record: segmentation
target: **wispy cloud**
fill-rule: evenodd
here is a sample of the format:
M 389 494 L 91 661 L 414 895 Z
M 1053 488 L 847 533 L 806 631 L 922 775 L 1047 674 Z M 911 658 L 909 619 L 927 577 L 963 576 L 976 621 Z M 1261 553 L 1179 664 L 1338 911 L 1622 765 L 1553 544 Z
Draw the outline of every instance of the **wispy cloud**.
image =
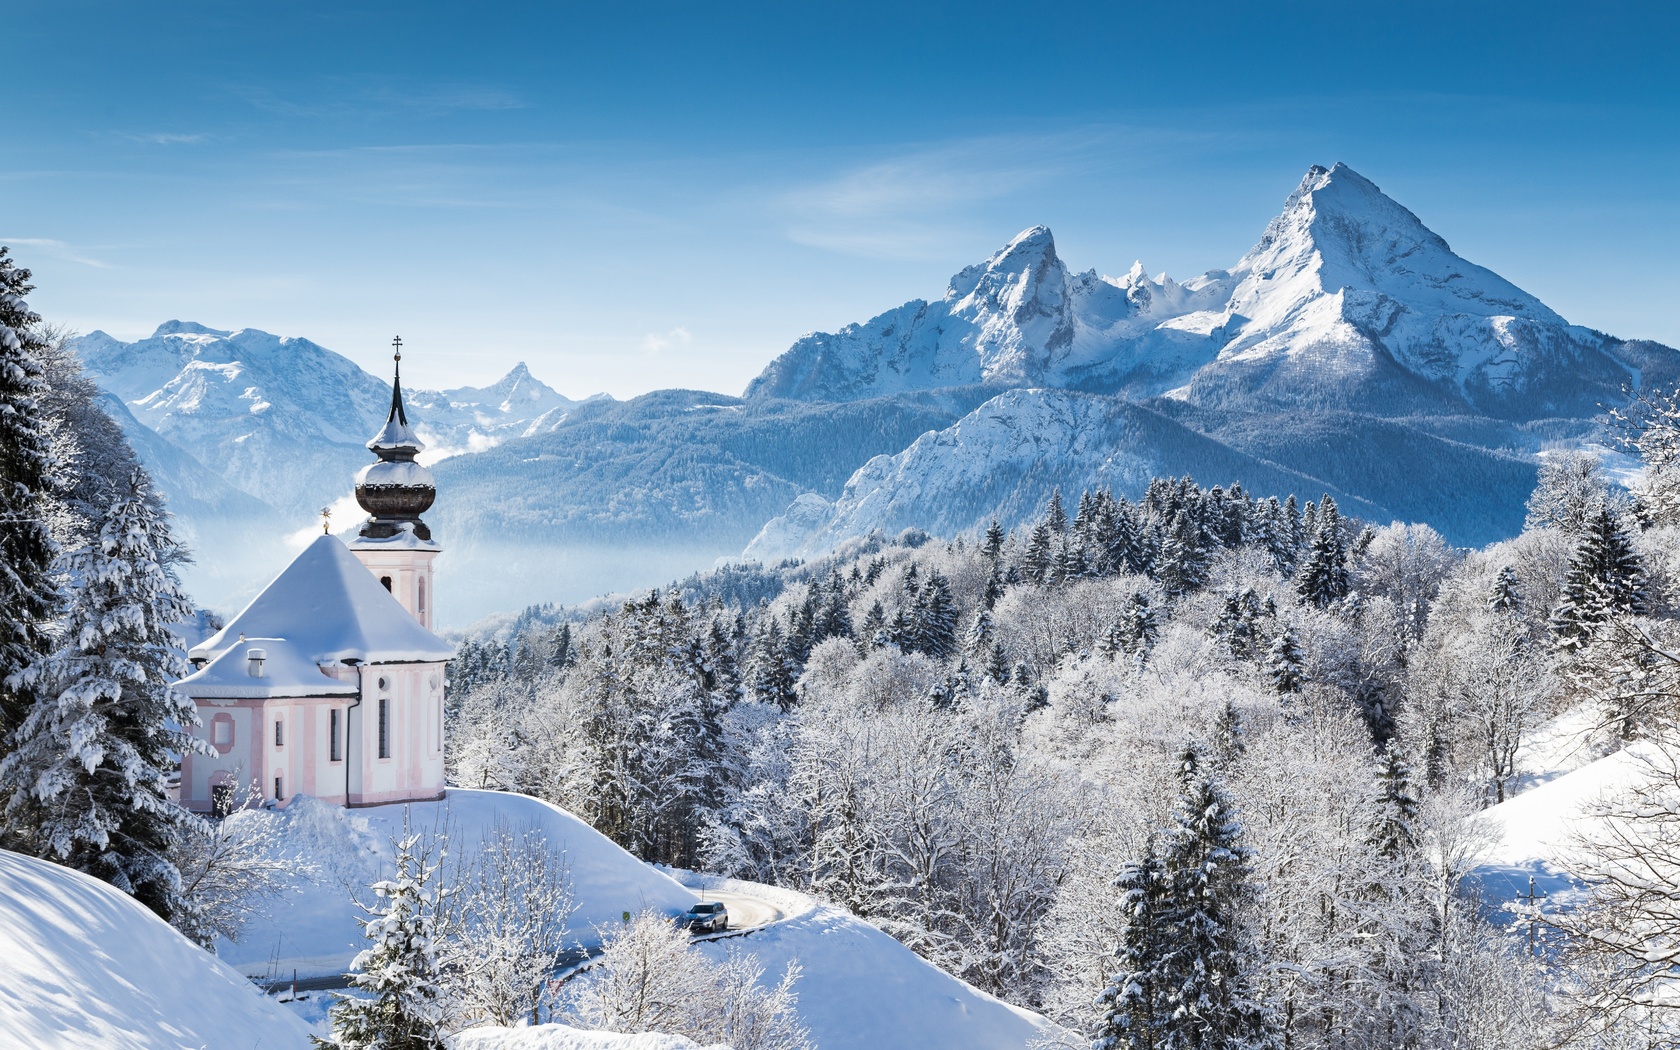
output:
M 25 246 L 38 249 L 43 253 L 64 260 L 99 269 L 109 269 L 111 264 L 94 258 L 61 240 L 41 238 L 11 237 L 0 235 L 0 243 L 15 246 Z
M 212 136 L 206 133 L 126 133 L 121 136 L 131 141 L 163 145 L 180 145 L 201 143 L 210 141 Z
M 905 149 L 893 155 L 859 164 L 782 194 L 776 205 L 783 217 L 787 236 L 798 243 L 854 254 L 886 258 L 923 258 L 941 256 L 964 225 L 963 218 L 978 207 L 1027 192 L 1041 191 L 1063 181 L 1155 155 L 1165 148 L 1181 148 L 1190 135 L 1153 128 L 1101 125 L 1048 133 L 1028 133 L 967 138 Z
M 641 345 L 646 352 L 658 354 L 679 347 L 689 345 L 692 341 L 692 335 L 685 327 L 677 326 L 664 333 L 650 333 L 644 336 Z
M 379 117 L 401 112 L 427 116 L 440 116 L 460 112 L 488 112 L 520 109 L 528 105 L 521 95 L 502 86 L 464 82 L 412 85 L 390 80 L 337 77 L 317 79 L 282 95 L 268 86 L 238 86 L 232 90 L 253 107 L 282 116 L 318 118 Z

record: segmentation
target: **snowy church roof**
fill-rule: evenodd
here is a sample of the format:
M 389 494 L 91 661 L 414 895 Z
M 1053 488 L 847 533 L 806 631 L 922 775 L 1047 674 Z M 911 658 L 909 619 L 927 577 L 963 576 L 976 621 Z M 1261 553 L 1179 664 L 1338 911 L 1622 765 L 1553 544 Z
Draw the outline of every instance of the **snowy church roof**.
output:
M 355 683 L 338 680 L 325 672 L 319 664 L 285 638 L 246 638 L 231 644 L 205 666 L 177 684 L 176 688 L 195 699 L 291 697 L 353 695 L 359 691 Z
M 301 657 L 317 665 L 352 660 L 366 663 L 447 661 L 454 655 L 451 647 L 413 618 L 341 541 L 329 535 L 318 536 L 270 585 L 213 637 L 191 649 L 190 658 L 215 661 L 231 649 L 248 647 L 252 638 L 282 639 Z

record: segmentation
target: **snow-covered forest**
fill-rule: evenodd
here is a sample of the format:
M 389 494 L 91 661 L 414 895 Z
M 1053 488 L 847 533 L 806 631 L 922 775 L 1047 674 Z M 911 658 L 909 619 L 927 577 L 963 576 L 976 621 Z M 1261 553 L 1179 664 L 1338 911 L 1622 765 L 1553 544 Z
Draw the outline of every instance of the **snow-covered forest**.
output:
M 950 972 L 1106 1046 L 1518 1047 L 1656 1045 L 1673 1034 L 1675 872 L 1654 880 L 1635 865 L 1672 865 L 1675 833 L 1662 805 L 1625 814 L 1621 845 L 1602 843 L 1594 893 L 1560 915 L 1534 952 L 1472 874 L 1487 843 L 1476 814 L 1534 781 L 1524 748 L 1547 721 L 1572 710 L 1594 718 L 1592 746 L 1605 753 L 1636 739 L 1672 740 L 1679 710 L 1680 510 L 1673 401 L 1640 403 L 1618 428 L 1646 457 L 1648 484 L 1631 495 L 1613 486 L 1590 455 L 1549 455 L 1520 537 L 1478 550 L 1455 550 L 1427 526 L 1358 523 L 1325 498 L 1298 504 L 1162 478 L 1135 504 L 1100 491 L 1051 500 L 1032 527 L 942 540 L 916 533 L 860 541 L 820 562 L 730 566 L 605 609 L 536 608 L 463 644 L 452 670 L 450 764 L 455 783 L 528 792 L 566 806 L 642 858 L 797 888 L 849 907 Z

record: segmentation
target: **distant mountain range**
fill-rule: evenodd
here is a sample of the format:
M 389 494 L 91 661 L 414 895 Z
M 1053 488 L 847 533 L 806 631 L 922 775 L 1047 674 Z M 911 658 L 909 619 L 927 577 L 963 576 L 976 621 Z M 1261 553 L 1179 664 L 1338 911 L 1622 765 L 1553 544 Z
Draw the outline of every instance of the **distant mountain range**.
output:
M 813 556 L 852 536 L 914 527 L 948 535 L 981 526 L 995 512 L 1009 526 L 1035 513 L 1050 491 L 1105 485 L 1135 495 L 1153 475 L 1191 473 L 1206 484 L 1238 482 L 1258 494 L 1335 495 L 1348 511 L 1373 519 L 1428 521 L 1457 543 L 1480 544 L 1517 532 L 1542 447 L 1589 440 L 1597 414 L 1638 386 L 1673 387 L 1680 378 L 1680 352 L 1575 326 L 1503 278 L 1458 256 L 1411 213 L 1347 166 L 1313 167 L 1256 244 L 1236 265 L 1179 283 L 1135 265 L 1121 278 L 1068 271 L 1045 227 L 1026 230 L 984 263 L 961 270 L 938 302 L 915 300 L 860 324 L 800 338 L 738 396 L 665 390 L 627 401 L 567 399 L 519 367 L 489 387 L 407 393 L 441 489 L 432 520 L 447 549 L 439 570 L 455 622 L 541 600 L 569 600 L 659 582 L 727 556 Z M 388 381 L 307 340 L 172 321 L 136 344 L 95 332 L 80 339 L 81 355 L 201 549 L 194 585 L 208 602 L 228 604 L 278 567 L 265 538 L 307 526 L 317 509 L 341 499 L 389 402 Z

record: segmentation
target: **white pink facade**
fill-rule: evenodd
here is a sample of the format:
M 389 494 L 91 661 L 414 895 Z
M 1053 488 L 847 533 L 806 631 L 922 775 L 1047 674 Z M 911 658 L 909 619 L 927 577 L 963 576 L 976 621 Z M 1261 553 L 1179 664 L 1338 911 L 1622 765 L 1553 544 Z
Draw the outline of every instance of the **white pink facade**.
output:
M 319 536 L 249 605 L 213 637 L 188 651 L 195 670 L 176 687 L 195 701 L 201 721 L 197 733 L 211 752 L 184 756 L 179 800 L 192 811 L 215 812 L 261 800 L 282 804 L 301 793 L 350 807 L 435 799 L 444 795 L 444 674 L 453 649 L 434 634 L 433 562 L 440 550 L 417 515 L 430 507 L 434 493 L 430 472 L 413 460 L 422 446 L 406 423 L 399 383 L 394 383 L 391 418 L 369 446 L 380 459 L 357 476 L 357 498 L 371 514 L 349 546 L 330 535 Z

